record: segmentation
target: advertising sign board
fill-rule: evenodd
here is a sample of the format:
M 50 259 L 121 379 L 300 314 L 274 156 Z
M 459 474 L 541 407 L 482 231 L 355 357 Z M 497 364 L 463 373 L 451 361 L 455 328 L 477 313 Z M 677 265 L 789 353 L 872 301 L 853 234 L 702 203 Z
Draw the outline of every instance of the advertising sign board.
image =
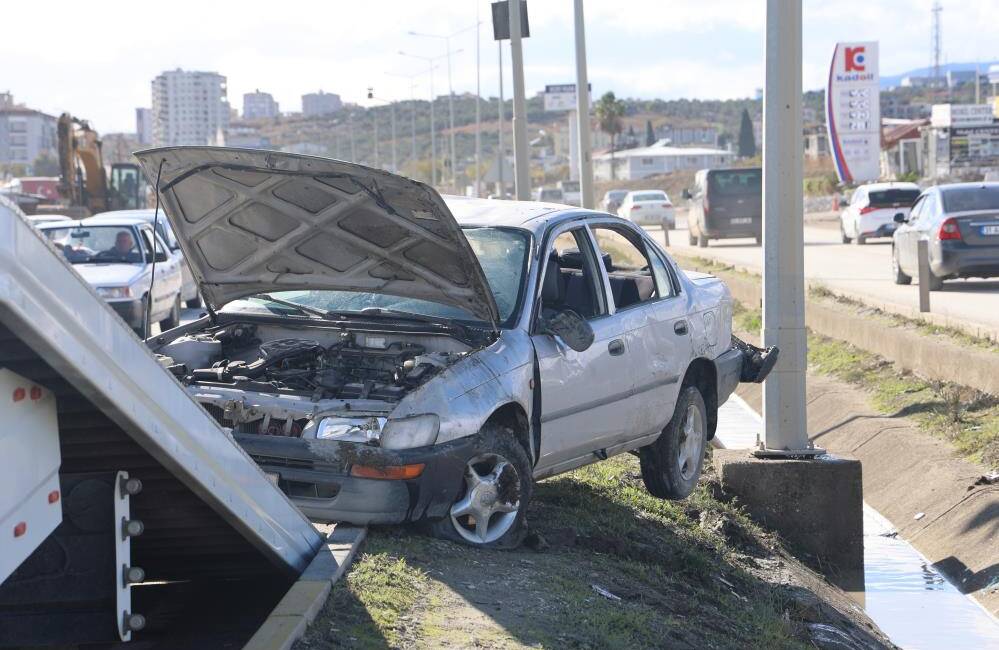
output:
M 838 176 L 842 183 L 856 183 L 874 180 L 880 177 L 880 124 L 878 46 L 876 41 L 837 44 L 831 62 L 826 96 L 827 100 L 826 113 L 830 144 Z

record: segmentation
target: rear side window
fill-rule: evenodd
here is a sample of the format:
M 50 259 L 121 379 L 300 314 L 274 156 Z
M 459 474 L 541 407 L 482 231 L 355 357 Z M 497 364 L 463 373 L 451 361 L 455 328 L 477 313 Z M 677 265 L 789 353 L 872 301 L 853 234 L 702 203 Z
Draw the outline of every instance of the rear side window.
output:
M 652 274 L 650 261 L 646 254 L 643 242 L 615 228 L 599 225 L 591 227 L 608 271 L 608 277 L 615 306 L 620 310 L 657 298 L 656 285 Z
M 636 194 L 632 197 L 633 202 L 658 201 L 668 201 L 667 195 L 663 192 L 647 192 L 645 193 Z
M 955 188 L 942 190 L 943 202 L 945 212 L 956 212 L 980 210 L 999 210 L 999 187 L 982 187 Z
M 760 194 L 762 190 L 762 172 L 758 169 L 746 169 L 744 170 L 727 170 L 711 172 L 708 177 L 708 188 L 710 193 L 722 196 L 728 196 L 754 194 Z
M 872 191 L 869 194 L 869 205 L 872 207 L 910 207 L 920 195 L 920 190 L 916 189 L 895 189 L 891 189 Z

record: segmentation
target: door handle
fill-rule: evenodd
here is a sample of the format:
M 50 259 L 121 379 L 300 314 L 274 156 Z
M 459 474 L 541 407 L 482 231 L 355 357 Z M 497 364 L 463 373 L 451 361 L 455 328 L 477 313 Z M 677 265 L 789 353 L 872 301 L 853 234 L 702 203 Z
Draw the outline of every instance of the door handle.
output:
M 625 346 L 622 340 L 616 339 L 611 341 L 608 345 L 609 353 L 613 356 L 618 356 L 622 355 L 625 351 Z
M 686 335 L 688 331 L 687 322 L 684 320 L 679 320 L 675 322 L 673 327 L 675 334 L 680 335 Z

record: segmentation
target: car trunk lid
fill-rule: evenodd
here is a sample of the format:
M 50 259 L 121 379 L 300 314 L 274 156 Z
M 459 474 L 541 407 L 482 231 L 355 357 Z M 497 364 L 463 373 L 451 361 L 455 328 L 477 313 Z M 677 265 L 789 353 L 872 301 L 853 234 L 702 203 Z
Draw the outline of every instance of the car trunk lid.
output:
M 952 217 L 957 223 L 963 241 L 970 246 L 999 246 L 999 212 L 987 212 L 955 217 Z
M 159 178 L 163 206 L 208 306 L 216 310 L 230 301 L 256 293 L 300 289 L 339 290 L 387 294 L 421 299 L 458 307 L 497 328 L 498 310 L 480 265 L 450 210 L 432 187 L 394 174 L 338 160 L 278 152 L 215 147 L 169 147 L 142 151 L 135 154 L 151 184 Z

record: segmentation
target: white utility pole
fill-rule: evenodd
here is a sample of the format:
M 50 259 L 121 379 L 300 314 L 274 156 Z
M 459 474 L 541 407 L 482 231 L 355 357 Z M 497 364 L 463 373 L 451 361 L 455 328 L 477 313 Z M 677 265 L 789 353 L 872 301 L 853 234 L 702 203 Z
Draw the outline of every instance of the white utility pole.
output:
M 503 168 L 505 163 L 503 129 L 504 131 L 505 111 L 505 106 L 503 78 L 503 61 L 502 40 L 498 40 L 499 88 L 498 123 L 498 168 L 497 172 L 498 184 L 498 193 L 501 199 L 506 199 L 504 176 L 504 172 Z
M 763 448 L 756 453 L 763 456 L 814 455 L 821 452 L 810 444 L 807 432 L 805 396 L 806 338 L 804 318 L 803 230 L 802 73 L 802 0 L 767 0 L 766 9 L 763 174 L 763 250 L 764 258 L 763 295 L 763 341 L 765 346 L 778 346 L 780 351 L 777 365 L 766 380 L 763 387 L 765 428 Z
M 526 128 L 526 103 L 521 31 L 521 7 L 520 0 L 509 0 L 511 62 L 513 81 L 513 129 L 515 188 L 517 200 L 529 200 L 531 192 L 530 183 L 528 144 Z
M 574 0 L 576 75 L 578 146 L 577 150 L 581 199 L 581 207 L 589 209 L 594 208 L 592 159 L 590 136 L 589 92 L 586 55 L 583 0 Z
M 415 89 L 417 84 L 414 80 L 420 75 L 410 75 L 388 72 L 385 75 L 405 78 L 409 80 L 411 101 L 411 160 L 415 166 L 417 156 L 416 129 L 416 100 Z

